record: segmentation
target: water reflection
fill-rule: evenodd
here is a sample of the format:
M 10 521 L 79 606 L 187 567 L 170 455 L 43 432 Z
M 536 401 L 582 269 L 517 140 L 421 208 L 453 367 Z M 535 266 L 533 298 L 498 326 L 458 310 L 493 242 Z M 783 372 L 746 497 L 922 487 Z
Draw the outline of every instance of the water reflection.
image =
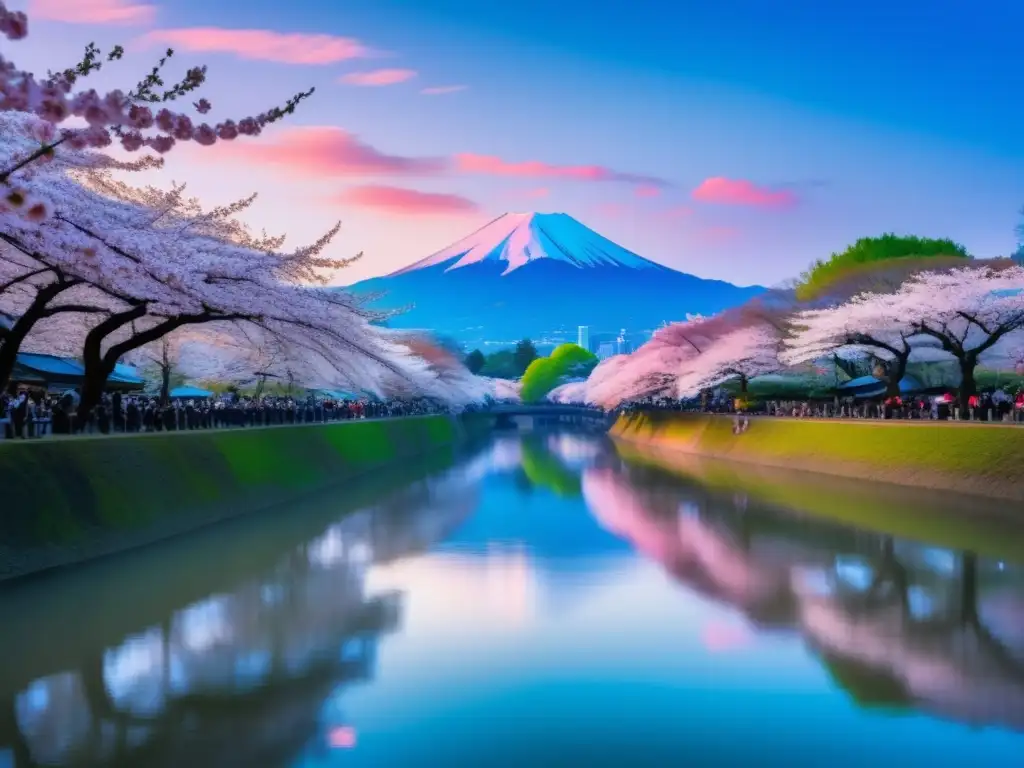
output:
M 697 486 L 672 482 L 654 472 L 625 467 L 586 470 L 582 490 L 600 524 L 624 537 L 690 589 L 737 608 L 756 627 L 791 628 L 801 634 L 839 684 L 860 703 L 912 707 L 975 725 L 1001 725 L 1024 731 L 1024 570 L 968 553 L 955 553 L 921 544 L 787 516 L 774 509 L 753 509 L 744 495 L 729 500 Z
M 402 596 L 394 591 L 366 589 L 368 568 L 425 550 L 461 523 L 476 505 L 473 490 L 462 471 L 411 485 L 376 505 L 347 516 L 314 539 L 283 554 L 274 569 L 173 612 L 159 624 L 141 629 L 115 646 L 90 653 L 75 669 L 61 670 L 35 681 L 9 698 L 0 733 L 0 746 L 9 742 L 13 765 L 282 765 L 308 745 L 338 746 L 339 712 L 325 720 L 321 709 L 338 689 L 373 677 L 378 639 L 399 629 Z
M 790 765 L 855 764 L 892 757 L 890 744 L 926 739 L 939 759 L 959 749 L 984 760 L 1016 754 L 1024 727 L 1024 568 L 977 552 L 962 552 L 802 515 L 745 491 L 687 480 L 622 459 L 607 443 L 589 436 L 539 433 L 502 437 L 452 470 L 408 485 L 351 514 L 333 514 L 331 497 L 287 510 L 285 520 L 258 522 L 212 545 L 200 534 L 169 565 L 153 555 L 110 567 L 117 580 L 100 584 L 70 573 L 37 590 L 40 603 L 61 607 L 18 623 L 0 639 L 0 766 L 235 766 L 394 765 L 542 764 L 555 751 L 580 764 L 669 764 L 696 748 L 713 764 L 753 764 L 769 749 L 785 750 Z M 96 601 L 80 615 L 61 597 L 78 584 Z M 262 554 L 226 570 L 229 546 L 242 544 Z M 55 620 L 91 616 L 77 631 L 51 640 Z M 808 715 L 781 715 L 795 693 L 804 693 Z M 718 739 L 741 721 L 757 736 Z M 866 713 L 913 712 L 918 718 L 870 720 Z M 137 600 L 139 585 L 153 585 L 152 605 Z M 988 726 L 984 733 L 958 729 L 960 724 Z M 189 588 L 177 591 L 157 586 L 167 580 Z M 808 716 L 818 724 L 812 734 L 801 723 Z

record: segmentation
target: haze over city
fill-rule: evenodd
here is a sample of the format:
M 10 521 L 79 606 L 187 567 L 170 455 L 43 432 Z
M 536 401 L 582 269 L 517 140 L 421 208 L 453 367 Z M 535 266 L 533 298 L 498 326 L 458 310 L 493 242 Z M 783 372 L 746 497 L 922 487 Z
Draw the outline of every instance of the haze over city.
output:
M 38 71 L 77 60 L 84 41 L 126 45 L 127 57 L 96 77 L 96 88 L 116 87 L 144 73 L 162 46 L 176 48 L 175 70 L 208 63 L 212 118 L 243 113 L 315 85 L 318 91 L 292 119 L 268 129 L 258 141 L 174 152 L 153 184 L 179 178 L 208 203 L 261 193 L 247 219 L 270 232 L 287 231 L 295 244 L 314 239 L 340 218 L 344 229 L 331 248 L 339 256 L 364 251 L 367 257 L 336 278 L 341 284 L 391 272 L 444 247 L 505 211 L 563 211 L 642 256 L 693 274 L 745 284 L 776 284 L 859 237 L 891 230 L 952 237 L 982 258 L 1012 252 L 1017 210 L 1024 199 L 1024 156 L 1016 133 L 1023 108 L 1015 100 L 1020 70 L 1011 62 L 1024 11 L 1007 3 L 983 2 L 969 10 L 953 2 L 858 3 L 855 12 L 810 2 L 634 4 L 626 12 L 571 0 L 557 5 L 526 0 L 509 7 L 461 0 L 317 2 L 142 3 L 125 0 L 35 0 L 11 5 L 31 12 L 33 44 L 19 50 L 19 64 Z

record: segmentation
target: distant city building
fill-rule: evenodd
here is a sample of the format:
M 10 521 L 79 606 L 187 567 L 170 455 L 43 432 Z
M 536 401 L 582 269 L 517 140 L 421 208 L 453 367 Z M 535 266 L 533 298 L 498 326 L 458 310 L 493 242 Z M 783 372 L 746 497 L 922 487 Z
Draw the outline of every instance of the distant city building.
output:
M 582 325 L 578 327 L 578 337 L 577 344 L 584 349 L 590 351 L 590 341 L 589 326 Z
M 626 329 L 623 328 L 615 341 L 615 354 L 629 354 L 629 345 L 626 336 Z
M 599 346 L 596 354 L 599 359 L 603 360 L 615 355 L 615 345 L 611 342 L 604 342 Z

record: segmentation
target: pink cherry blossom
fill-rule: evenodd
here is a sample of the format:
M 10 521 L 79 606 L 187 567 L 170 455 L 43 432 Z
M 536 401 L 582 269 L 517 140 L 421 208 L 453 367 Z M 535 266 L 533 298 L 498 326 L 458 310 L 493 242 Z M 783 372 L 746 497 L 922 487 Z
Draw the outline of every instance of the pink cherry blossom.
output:
M 134 187 L 112 177 L 108 170 L 152 168 L 153 162 L 117 163 L 99 152 L 68 150 L 33 171 L 31 188 L 10 187 L 7 195 L 18 209 L 0 213 L 0 226 L 18 247 L 0 246 L 0 297 L 0 311 L 11 317 L 22 317 L 44 290 L 58 289 L 59 301 L 45 305 L 53 314 L 31 325 L 23 349 L 79 356 L 83 353 L 84 337 L 103 317 L 120 316 L 139 306 L 145 310 L 107 336 L 102 353 L 120 356 L 133 352 L 136 334 L 178 318 L 191 318 L 226 342 L 216 345 L 216 354 L 251 372 L 258 361 L 311 386 L 390 392 L 417 392 L 459 403 L 482 399 L 489 388 L 449 356 L 431 354 L 426 343 L 372 324 L 375 317 L 354 296 L 317 285 L 325 276 L 351 262 L 324 253 L 341 227 L 336 225 L 317 242 L 289 252 L 280 250 L 284 238 L 253 234 L 237 217 L 251 206 L 256 196 L 206 211 L 179 185 L 167 190 Z M 30 130 L 34 116 L 0 112 L 0 165 L 36 146 Z M 22 214 L 39 203 L 48 219 L 38 223 Z M 60 306 L 93 307 L 103 312 L 60 311 Z M 103 363 L 87 357 L 87 371 Z
M 751 378 L 779 372 L 784 367 L 779 358 L 782 342 L 779 331 L 771 324 L 763 323 L 755 325 L 739 327 L 716 338 L 700 353 L 689 358 L 683 365 L 676 383 L 677 395 L 682 398 L 695 397 L 703 391 L 716 387 L 731 379 L 739 379 L 742 392 Z
M 217 133 L 212 127 L 207 124 L 203 123 L 194 130 L 193 137 L 197 144 L 204 146 L 208 146 L 214 144 L 217 139 Z

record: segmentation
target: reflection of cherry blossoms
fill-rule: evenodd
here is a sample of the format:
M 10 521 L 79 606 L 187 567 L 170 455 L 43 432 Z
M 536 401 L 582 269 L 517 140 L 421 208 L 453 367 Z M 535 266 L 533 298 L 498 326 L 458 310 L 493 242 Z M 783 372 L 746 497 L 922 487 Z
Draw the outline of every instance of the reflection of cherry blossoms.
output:
M 589 469 L 584 472 L 582 482 L 583 494 L 592 513 L 603 527 L 633 543 L 640 551 L 665 567 L 674 577 L 711 597 L 740 608 L 755 620 L 768 619 L 774 623 L 787 612 L 789 588 L 789 571 L 774 564 L 760 561 L 742 548 L 728 533 L 695 515 L 668 514 L 653 508 L 624 475 L 612 469 Z

